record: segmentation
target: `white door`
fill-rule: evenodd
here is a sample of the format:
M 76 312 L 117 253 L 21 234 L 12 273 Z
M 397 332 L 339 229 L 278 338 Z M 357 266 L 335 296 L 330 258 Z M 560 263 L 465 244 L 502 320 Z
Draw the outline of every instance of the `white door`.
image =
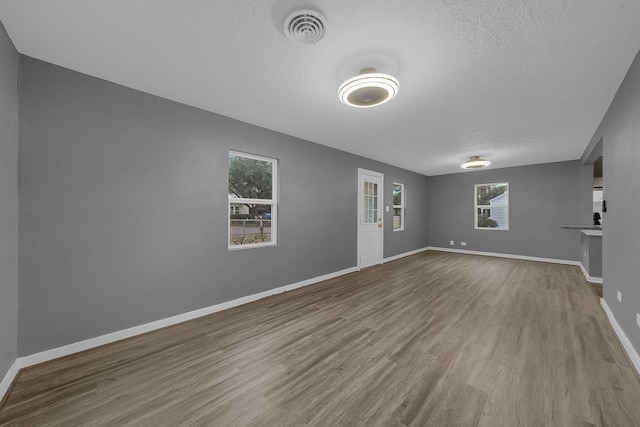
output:
M 362 268 L 382 263 L 383 243 L 383 225 L 382 221 L 383 213 L 383 175 L 379 173 L 360 169 L 358 171 L 359 178 L 358 195 L 358 267 Z

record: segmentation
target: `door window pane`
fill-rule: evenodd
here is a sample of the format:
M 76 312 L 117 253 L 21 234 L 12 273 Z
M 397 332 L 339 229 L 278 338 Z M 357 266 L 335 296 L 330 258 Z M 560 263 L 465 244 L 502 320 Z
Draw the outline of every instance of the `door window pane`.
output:
M 378 191 L 378 184 L 365 181 L 363 189 L 364 196 L 363 205 L 364 209 L 363 216 L 364 216 L 363 221 L 366 224 L 370 224 L 378 222 L 378 208 L 377 210 L 378 199 L 377 195 Z

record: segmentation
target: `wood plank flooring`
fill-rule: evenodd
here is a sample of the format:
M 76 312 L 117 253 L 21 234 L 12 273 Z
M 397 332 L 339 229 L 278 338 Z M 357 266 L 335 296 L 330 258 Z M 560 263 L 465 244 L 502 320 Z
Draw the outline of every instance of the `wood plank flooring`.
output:
M 0 412 L 0 426 L 488 426 L 640 426 L 640 380 L 617 340 L 599 304 L 598 298 L 577 267 L 536 262 L 429 251 L 358 272 L 23 370 Z

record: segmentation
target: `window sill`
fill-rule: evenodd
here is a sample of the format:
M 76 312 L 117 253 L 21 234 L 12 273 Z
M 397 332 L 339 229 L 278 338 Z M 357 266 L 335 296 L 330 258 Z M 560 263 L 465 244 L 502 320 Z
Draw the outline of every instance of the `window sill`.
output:
M 266 244 L 254 244 L 240 245 L 228 246 L 228 250 L 231 251 L 236 251 L 248 249 L 253 249 L 271 247 L 277 246 L 277 243 L 270 243 Z

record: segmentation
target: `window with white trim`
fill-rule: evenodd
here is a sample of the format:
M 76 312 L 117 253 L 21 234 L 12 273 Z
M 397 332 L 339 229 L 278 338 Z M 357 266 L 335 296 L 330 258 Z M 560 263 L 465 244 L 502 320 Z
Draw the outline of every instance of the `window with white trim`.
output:
M 405 199 L 406 201 L 405 185 L 402 183 L 397 183 L 393 182 L 393 231 L 400 231 L 404 230 L 405 218 Z
M 500 183 L 476 184 L 474 191 L 474 223 L 475 229 L 498 230 L 509 230 L 509 183 L 504 182 Z
M 248 248 L 275 245 L 277 241 L 277 160 L 265 157 L 233 151 L 229 151 L 228 163 L 229 167 L 228 194 L 229 213 L 228 224 L 229 235 L 228 248 L 233 249 Z

